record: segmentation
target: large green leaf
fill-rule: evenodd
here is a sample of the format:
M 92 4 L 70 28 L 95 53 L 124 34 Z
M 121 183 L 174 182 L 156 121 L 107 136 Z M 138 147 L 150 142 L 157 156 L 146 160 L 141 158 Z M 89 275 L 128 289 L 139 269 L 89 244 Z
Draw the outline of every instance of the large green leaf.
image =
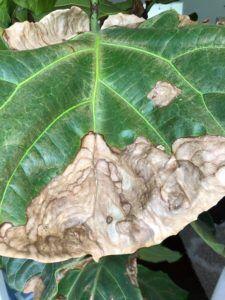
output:
M 144 299 L 149 300 L 184 300 L 188 299 L 188 295 L 186 291 L 182 289 L 175 284 L 173 282 L 169 277 L 168 275 L 160 271 L 156 272 L 150 270 L 140 265 L 138 268 L 138 279 L 139 285 L 143 295 Z
M 25 210 L 28 204 L 53 177 L 62 172 L 75 156 L 80 144 L 80 138 L 91 129 L 104 135 L 108 143 L 114 146 L 122 147 L 130 143 L 138 136 L 145 136 L 156 144 L 162 144 L 169 153 L 172 142 L 180 137 L 202 135 L 206 133 L 220 135 L 225 133 L 225 120 L 224 116 L 225 100 L 225 27 L 198 25 L 165 31 L 153 28 L 139 29 L 109 29 L 97 35 L 90 33 L 79 35 L 74 41 L 33 51 L 20 52 L 0 51 L 0 152 L 1 156 L 0 167 L 0 222 L 10 221 L 17 225 L 26 222 Z M 162 108 L 155 108 L 147 96 L 158 80 L 171 82 L 183 92 L 169 105 Z
M 13 0 L 15 3 L 24 8 L 26 8 L 38 14 L 41 13 L 46 12 L 52 9 L 54 6 L 56 2 L 56 0 Z
M 130 299 L 134 300 L 138 299 L 142 299 L 141 293 L 139 289 L 132 284 L 127 274 L 126 268 L 127 262 L 127 256 L 112 256 L 110 257 L 106 257 L 101 259 L 99 263 L 92 262 L 80 271 L 72 270 L 66 274 L 66 275 L 62 280 L 59 285 L 59 289 L 58 293 L 63 296 L 68 300 L 80 300 L 78 299 L 87 300 L 91 299 L 96 300 L 112 299 L 121 300 Z
M 214 250 L 214 251 L 223 256 L 225 256 L 225 244 L 220 243 L 217 238 L 216 233 L 216 229 L 212 219 L 211 220 L 211 216 L 207 213 L 206 213 L 199 216 L 198 220 L 192 223 L 191 224 L 192 227 L 199 236 L 204 240 L 206 244 Z
M 170 263 L 174 262 L 180 259 L 182 255 L 179 252 L 170 250 L 170 249 L 165 247 L 161 245 L 157 245 L 147 248 L 143 248 L 138 251 L 138 257 L 143 260 L 150 262 L 156 263 L 166 261 Z
M 121 12 L 128 12 L 132 8 L 133 0 L 130 0 L 113 3 L 107 0 L 100 0 L 99 3 L 99 17 L 108 16 L 106 15 L 115 14 Z M 56 8 L 62 8 L 66 6 L 67 7 L 74 5 L 79 7 L 89 14 L 90 14 L 90 1 L 88 0 L 57 0 L 56 3 Z

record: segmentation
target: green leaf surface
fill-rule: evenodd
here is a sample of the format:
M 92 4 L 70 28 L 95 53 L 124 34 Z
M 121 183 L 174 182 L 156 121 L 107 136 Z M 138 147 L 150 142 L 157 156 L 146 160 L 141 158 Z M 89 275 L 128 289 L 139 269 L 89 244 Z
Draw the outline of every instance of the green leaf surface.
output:
M 126 272 L 126 267 L 128 260 L 128 256 L 110 256 L 101 259 L 98 263 L 93 262 L 88 264 L 80 271 L 72 270 L 66 274 L 66 275 L 59 284 L 58 294 L 65 297 L 68 300 L 80 299 L 85 300 L 100 300 L 111 299 L 122 300 L 131 299 L 133 300 L 142 299 L 140 289 L 131 284 L 130 280 Z
M 68 260 L 60 263 L 46 264 L 42 272 L 41 276 L 45 286 L 45 288 L 41 296 L 41 300 L 53 300 L 57 294 L 58 292 L 58 278 L 60 271 L 65 270 L 73 269 L 74 268 L 81 262 L 82 262 L 83 258 L 81 257 L 82 258 Z
M 9 49 L 8 48 L 3 38 L 4 28 L 3 30 L 0 26 L 0 51 L 3 50 Z
M 74 158 L 80 146 L 80 139 L 90 130 L 103 134 L 110 146 L 123 147 L 139 136 L 145 136 L 154 143 L 163 145 L 168 153 L 170 151 L 172 142 L 178 138 L 188 136 L 197 136 L 206 134 L 225 135 L 225 27 L 198 25 L 165 31 L 153 28 L 137 29 L 116 28 L 103 31 L 98 35 L 91 33 L 80 34 L 75 40 L 63 44 L 26 52 L 0 51 L 0 156 L 0 222 L 9 221 L 16 225 L 26 223 L 26 207 L 52 178 L 61 173 Z M 168 81 L 181 89 L 181 94 L 166 107 L 158 108 L 146 97 L 157 81 Z
M 36 276 L 41 275 L 45 265 L 34 261 L 32 260 L 20 259 L 4 258 L 3 256 L 2 261 L 2 266 L 5 271 L 7 282 L 12 289 L 22 292 L 23 291 L 26 284 L 32 277 Z
M 161 245 L 157 245 L 147 248 L 143 248 L 138 251 L 138 257 L 143 260 L 150 262 L 157 263 L 161 262 L 166 261 L 170 263 L 174 262 L 180 259 L 182 256 L 179 252 L 170 250 L 170 249 L 165 247 Z
M 58 276 L 61 270 L 69 270 L 76 267 L 80 263 L 82 262 L 83 258 L 73 259 L 59 263 L 47 264 L 40 263 L 32 260 L 20 259 L 6 258 L 2 257 L 2 267 L 5 271 L 7 282 L 11 288 L 17 291 L 23 292 L 24 288 L 26 284 L 31 278 L 35 276 L 39 276 L 43 281 L 45 288 L 40 299 L 47 300 L 56 299 L 54 298 L 57 294 L 58 290 Z
M 132 7 L 133 1 L 131 0 L 113 3 L 109 1 L 105 0 L 100 0 L 99 3 L 99 16 L 100 18 L 111 14 L 115 14 L 121 12 L 129 12 Z M 90 1 L 88 0 L 57 0 L 56 3 L 55 7 L 58 8 L 69 7 L 73 5 L 82 8 L 86 13 L 90 14 Z
M 6 28 L 7 27 L 8 27 L 11 21 L 10 14 L 10 5 L 9 0 L 0 0 L 0 27 Z
M 216 234 L 216 230 L 213 221 L 209 213 L 205 213 L 199 216 L 197 221 L 191 223 L 191 225 L 195 232 L 204 240 L 206 244 L 210 247 L 217 253 L 220 255 L 225 256 L 225 244 L 220 243 L 217 238 Z
M 29 16 L 28 9 L 22 7 L 16 6 L 16 7 L 13 12 L 12 17 L 18 22 L 22 22 L 27 21 Z
M 138 280 L 141 291 L 144 298 L 144 299 L 149 300 L 184 300 L 188 299 L 188 295 L 187 292 L 179 287 L 170 279 L 168 275 L 160 271 L 152 271 L 140 265 L 138 267 Z
M 13 0 L 16 4 L 24 8 L 26 8 L 37 14 L 49 11 L 53 8 L 56 2 L 56 0 Z
M 154 28 L 158 30 L 168 30 L 175 29 L 178 27 L 179 23 L 179 18 L 177 12 L 174 10 L 171 10 L 160 13 L 160 14 L 153 17 L 140 24 L 139 28 Z

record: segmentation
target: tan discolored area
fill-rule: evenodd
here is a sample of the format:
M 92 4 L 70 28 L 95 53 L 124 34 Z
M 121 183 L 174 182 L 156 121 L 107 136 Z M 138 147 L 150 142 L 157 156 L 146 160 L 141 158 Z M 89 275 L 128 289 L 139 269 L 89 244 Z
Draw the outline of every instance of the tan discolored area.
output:
M 154 105 L 157 107 L 161 107 L 169 105 L 177 96 L 181 94 L 181 90 L 174 85 L 170 84 L 172 83 L 162 81 L 158 81 L 151 91 L 148 93 L 147 98 L 153 101 Z
M 196 21 L 192 21 L 188 15 L 179 15 L 179 20 L 180 24 L 179 22 L 179 27 L 182 27 L 192 25 L 198 24 L 198 22 Z
M 53 11 L 38 22 L 33 23 L 28 21 L 15 23 L 4 31 L 3 36 L 4 39 L 7 43 L 10 49 L 21 50 L 35 49 L 49 45 L 60 43 L 71 38 L 79 33 L 89 31 L 89 18 L 87 14 L 82 10 L 78 7 L 74 7 L 67 9 Z
M 122 27 L 135 28 L 145 21 L 145 19 L 141 17 L 141 18 L 133 14 L 129 15 L 127 14 L 119 13 L 117 14 L 108 16 L 108 17 L 104 22 L 101 28 L 102 30 L 108 28 L 116 26 Z
M 41 299 L 41 296 L 43 292 L 45 287 L 44 283 L 41 278 L 42 277 L 36 276 L 34 276 L 27 282 L 23 291 L 23 293 L 27 294 L 28 293 L 33 293 L 33 298 L 34 300 L 38 300 Z
M 14 227 L 9 224 L 3 224 L 0 231 L 0 255 L 21 258 L 30 258 L 43 262 L 54 262 L 91 254 L 96 261 L 101 257 L 107 255 L 132 253 L 142 247 L 146 247 L 157 244 L 167 237 L 176 234 L 185 226 L 196 219 L 199 214 L 213 206 L 225 195 L 225 137 L 208 136 L 196 138 L 185 138 L 179 139 L 173 144 L 172 149 L 173 154 L 169 157 L 160 147 L 156 147 L 147 140 L 141 137 L 122 151 L 110 148 L 105 142 L 102 136 L 91 132 L 83 138 L 81 148 L 72 164 L 67 167 L 63 174 L 52 180 L 32 202 L 27 210 L 27 222 L 26 226 Z

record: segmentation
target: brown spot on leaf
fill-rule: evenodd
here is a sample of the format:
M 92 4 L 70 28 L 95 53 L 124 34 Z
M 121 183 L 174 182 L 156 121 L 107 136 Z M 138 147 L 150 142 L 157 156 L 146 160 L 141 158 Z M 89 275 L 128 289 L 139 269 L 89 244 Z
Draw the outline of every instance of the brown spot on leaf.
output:
M 23 291 L 25 293 L 33 293 L 33 299 L 36 300 L 41 300 L 41 296 L 45 287 L 43 282 L 40 276 L 34 276 L 27 282 Z
M 196 21 L 192 21 L 188 15 L 179 15 L 179 20 L 180 22 L 178 27 L 182 27 L 191 25 L 199 23 Z
M 147 94 L 148 99 L 152 100 L 155 106 L 157 107 L 161 107 L 169 105 L 177 96 L 181 94 L 181 90 L 174 85 L 170 84 L 172 83 L 162 81 L 158 81 L 151 91 L 150 91 L 148 95 Z
M 129 15 L 128 14 L 118 13 L 119 14 L 111 15 L 104 21 L 104 22 L 101 28 L 102 30 L 107 28 L 117 26 L 122 27 L 135 28 L 145 21 L 145 19 L 143 18 L 137 17 L 137 16 L 133 14 Z
M 106 220 L 107 224 L 108 224 L 112 223 L 113 219 L 111 216 L 107 216 Z

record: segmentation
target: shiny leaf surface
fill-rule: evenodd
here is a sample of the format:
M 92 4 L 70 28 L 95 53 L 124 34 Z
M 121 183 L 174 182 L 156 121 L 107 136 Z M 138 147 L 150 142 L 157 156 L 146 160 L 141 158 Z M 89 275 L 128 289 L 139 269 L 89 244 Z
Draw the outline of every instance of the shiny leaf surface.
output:
M 0 222 L 10 221 L 16 225 L 26 222 L 25 212 L 27 205 L 53 177 L 62 172 L 74 157 L 80 145 L 80 138 L 90 130 L 103 134 L 107 142 L 113 146 L 122 147 L 130 143 L 138 136 L 145 136 L 154 143 L 163 145 L 168 152 L 170 152 L 171 143 L 179 137 L 209 134 L 224 135 L 225 131 L 224 106 L 225 50 L 225 27 L 197 25 L 166 31 L 158 30 L 154 28 L 136 29 L 109 29 L 96 36 L 91 33 L 79 35 L 74 41 L 33 51 L 20 52 L 0 51 L 0 70 L 0 151 L 1 155 L 0 170 Z M 181 90 L 180 95 L 167 106 L 160 108 L 154 107 L 153 103 L 147 96 L 157 81 L 167 81 Z
M 93 262 L 89 264 L 84 268 L 80 271 L 74 270 L 69 271 L 66 275 L 61 281 L 59 285 L 59 289 L 58 294 L 64 297 L 69 300 L 77 299 L 87 300 L 91 299 L 96 300 L 113 299 L 120 300 L 131 299 L 135 300 L 139 299 L 143 299 L 140 292 L 138 288 L 131 284 L 129 277 L 128 278 L 126 269 L 127 261 L 127 256 L 113 256 L 103 258 L 97 263 Z

